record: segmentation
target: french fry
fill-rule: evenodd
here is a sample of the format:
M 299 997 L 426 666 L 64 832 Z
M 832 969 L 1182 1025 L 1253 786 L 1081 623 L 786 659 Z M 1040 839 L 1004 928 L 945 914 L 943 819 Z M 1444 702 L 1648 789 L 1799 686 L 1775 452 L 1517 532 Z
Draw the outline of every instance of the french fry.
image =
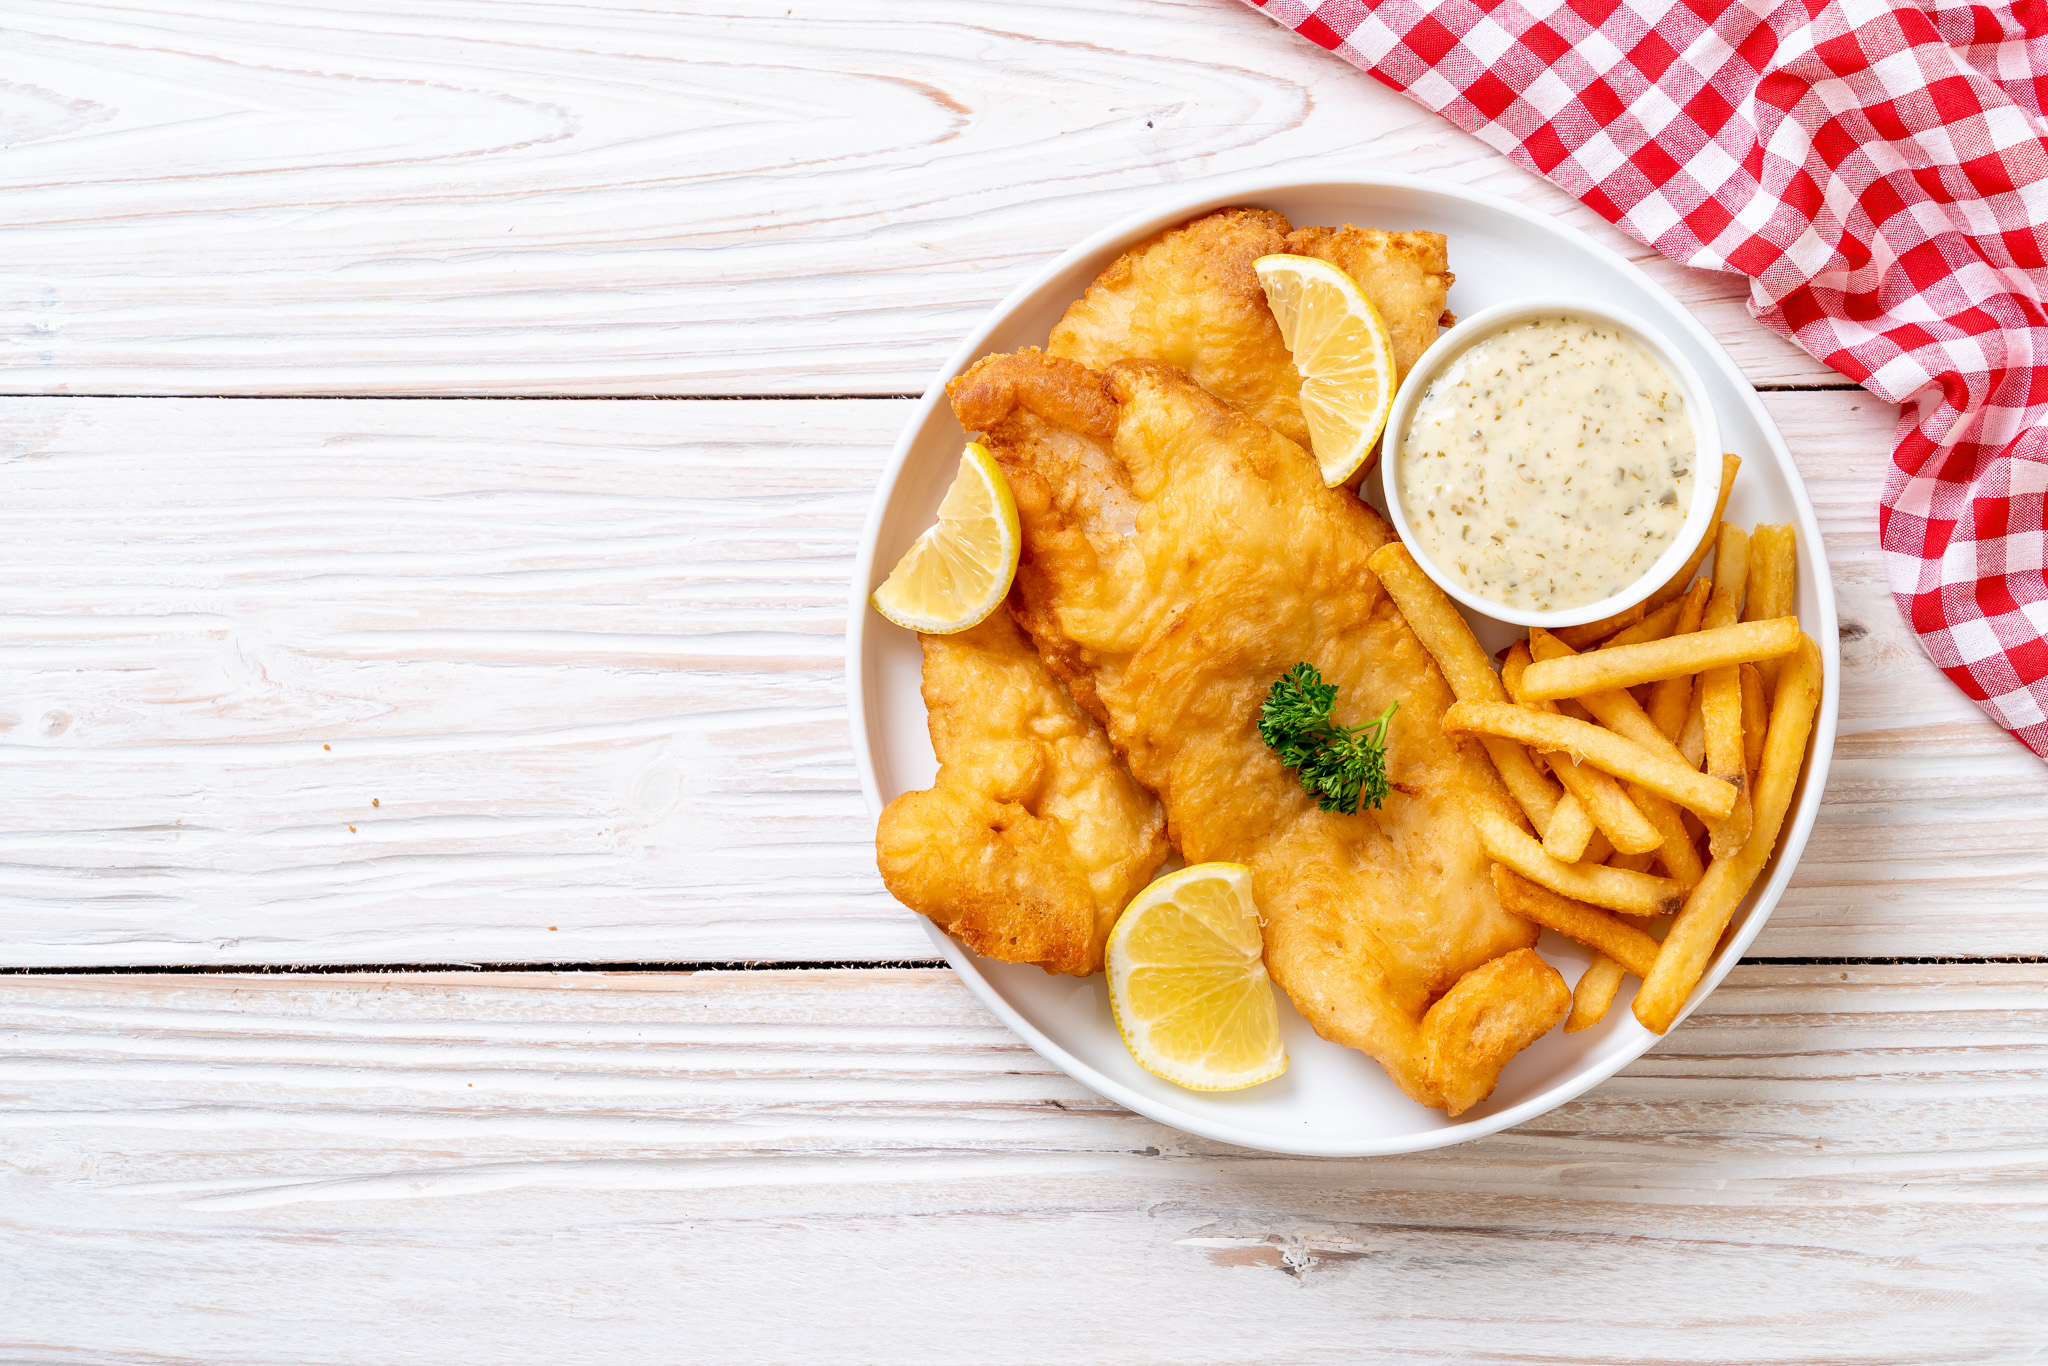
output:
M 1648 872 L 1658 860 L 1659 851 L 1650 851 L 1636 854 L 1617 853 L 1603 861 L 1609 866 L 1637 872 Z
M 1692 675 L 1681 675 L 1652 684 L 1646 710 L 1663 734 L 1675 742 L 1683 732 L 1692 701 L 1693 684 Z M 1704 578 L 1695 581 L 1678 604 L 1682 611 L 1671 635 L 1689 635 L 1699 630 L 1712 589 L 1712 581 Z
M 1595 906 L 1560 895 L 1497 863 L 1491 876 L 1503 909 L 1608 955 L 1639 976 L 1651 969 L 1660 953 L 1657 941 L 1640 929 Z
M 1568 792 L 1559 806 L 1552 828 L 1543 835 L 1544 850 L 1563 863 L 1607 863 L 1609 836 L 1599 829 L 1578 797 Z M 1530 661 L 1529 641 L 1516 641 L 1504 660 L 1501 679 L 1511 697 L 1518 692 L 1520 679 Z M 1625 795 L 1662 835 L 1665 824 L 1646 809 L 1646 803 L 1662 800 L 1633 787 Z M 1693 876 L 1687 881 L 1683 872 L 1675 875 L 1687 889 L 1697 880 L 1697 854 L 1692 857 Z M 1596 770 L 1581 769 L 1564 760 L 1563 769 L 1600 778 Z M 1557 703 L 1533 704 L 1539 710 L 1555 710 Z
M 1589 652 L 1570 657 L 1530 663 L 1522 679 L 1523 700 L 1548 700 L 1615 688 L 1625 688 L 1717 668 L 1784 656 L 1795 649 L 1800 635 L 1798 619 L 1787 617 L 1732 625 L 1654 641 Z
M 1663 639 L 1680 629 L 1678 625 L 1684 604 L 1681 599 L 1665 605 L 1633 625 L 1619 631 L 1601 641 L 1601 648 Z
M 1796 614 L 1796 534 L 1792 524 L 1761 524 L 1751 534 L 1746 600 L 1745 619 L 1766 619 Z
M 1500 679 L 1507 698 L 1518 703 L 1522 701 L 1522 685 L 1527 669 L 1532 661 L 1531 647 L 1527 639 L 1514 642 L 1503 658 Z
M 1405 546 L 1395 540 L 1378 549 L 1368 563 L 1415 634 L 1438 665 L 1458 700 L 1505 701 L 1507 696 L 1488 656 L 1449 597 L 1422 573 Z
M 1678 807 L 1632 783 L 1626 793 L 1636 808 L 1657 831 L 1666 872 L 1686 890 L 1697 884 L 1703 868 L 1696 847 L 1684 827 Z M 1515 642 L 1504 664 L 1502 678 L 1511 695 L 1516 694 L 1530 658 L 1530 643 L 1538 643 L 1551 655 L 1569 653 L 1569 648 L 1539 628 L 1528 642 Z M 1576 842 L 1585 819 L 1582 808 L 1569 813 L 1569 819 L 1554 827 L 1555 838 L 1545 837 L 1544 849 L 1554 857 L 1567 863 L 1585 860 L 1588 853 Z M 1615 704 L 1640 712 L 1625 692 L 1614 693 Z M 1644 743 L 1661 738 L 1639 727 L 1633 737 Z M 1663 748 L 1674 757 L 1678 753 L 1666 743 Z M 1608 699 L 1604 693 L 1587 698 Z
M 1565 752 L 1618 779 L 1641 784 L 1644 788 L 1710 818 L 1724 818 L 1733 808 L 1736 789 L 1589 722 L 1503 703 L 1458 703 L 1447 712 L 1442 722 L 1445 733 L 1497 734 L 1547 752 Z M 1543 664 L 1531 664 L 1524 677 L 1530 679 Z M 1568 658 L 1551 662 L 1561 664 L 1576 662 Z M 1554 773 L 1563 766 L 1553 763 Z
M 1721 472 L 1721 480 L 1714 520 L 1686 565 L 1664 585 L 1646 599 L 1646 606 L 1652 611 L 1683 594 L 1708 553 L 1715 548 L 1717 529 L 1725 512 L 1735 479 L 1741 464 L 1740 458 L 1732 454 L 1724 454 Z
M 1544 834 L 1542 847 L 1549 855 L 1565 863 L 1577 863 L 1585 857 L 1591 840 L 1597 832 L 1593 820 L 1575 793 L 1567 792 L 1555 806 L 1548 830 Z
M 1730 523 L 1723 523 L 1718 538 L 1713 588 L 1702 619 L 1702 630 L 1711 630 L 1742 622 L 1748 582 L 1749 535 L 1740 527 Z
M 1528 879 L 1563 896 L 1595 906 L 1647 915 L 1671 914 L 1684 898 L 1675 880 L 1585 863 L 1565 864 L 1547 855 L 1536 841 L 1514 823 L 1489 810 L 1476 810 L 1471 815 L 1488 855 Z
M 1573 989 L 1571 1010 L 1563 1026 L 1564 1033 L 1576 1033 L 1597 1025 L 1607 1014 L 1622 983 L 1625 969 L 1611 958 L 1597 953 Z
M 1737 800 L 1725 817 L 1707 817 L 1710 856 L 1717 859 L 1730 857 L 1742 849 L 1751 831 L 1754 813 L 1746 791 L 1748 767 L 1746 763 L 1739 666 L 1727 665 L 1706 670 L 1699 676 L 1698 693 L 1702 721 L 1703 763 L 1708 775 L 1730 783 L 1737 789 Z M 1741 618 L 1749 576 L 1749 537 L 1740 527 L 1723 523 L 1716 553 L 1716 585 L 1703 619 L 1703 630 L 1730 626 Z
M 1758 665 L 1747 664 L 1739 666 L 1745 763 L 1752 775 L 1759 768 L 1767 731 L 1769 705 L 1768 690 Z
M 1558 628 L 1557 634 L 1575 649 L 1584 649 L 1605 639 L 1616 632 L 1640 623 L 1647 614 L 1644 604 L 1639 602 L 1631 607 L 1603 619 L 1576 626 Z
M 1625 853 L 1646 852 L 1658 848 L 1662 842 L 1656 827 L 1646 818 L 1619 782 L 1601 769 L 1569 759 L 1551 758 L 1551 771 L 1584 808 L 1598 830 L 1607 835 L 1614 848 Z M 1553 710 L 1577 720 L 1588 720 L 1569 700 L 1557 703 L 1536 704 L 1538 709 Z
M 1656 828 L 1631 800 L 1622 786 L 1596 767 L 1567 761 L 1553 767 L 1553 772 L 1586 812 L 1596 832 L 1605 834 L 1613 847 L 1629 853 L 1655 851 L 1663 842 Z M 1582 849 L 1580 860 L 1586 856 Z
M 1683 820 L 1684 809 L 1633 784 L 1628 791 L 1638 808 L 1658 831 L 1661 841 L 1658 852 L 1666 873 L 1687 891 L 1697 884 L 1704 870 L 1697 848 L 1685 828 Z
M 1692 768 L 1699 769 L 1704 762 L 1706 740 L 1704 720 L 1699 704 L 1702 687 L 1701 681 L 1694 679 L 1685 723 L 1677 744 L 1684 761 Z
M 1527 815 L 1499 776 L 1498 769 L 1490 764 L 1477 766 L 1472 774 L 1474 790 L 1469 793 L 1469 800 L 1487 803 L 1511 820 L 1526 827 L 1530 825 Z
M 1718 819 L 1706 819 L 1706 824 L 1709 840 L 1708 850 L 1712 859 L 1725 859 L 1737 853 L 1744 846 L 1753 827 L 1754 816 L 1751 795 L 1746 788 L 1737 794 L 1737 801 L 1727 817 Z
M 1729 664 L 1703 670 L 1700 703 L 1705 729 L 1705 765 L 1708 774 L 1741 788 L 1746 784 L 1738 666 Z M 1739 527 L 1724 522 L 1717 550 L 1715 587 L 1703 620 L 1703 632 L 1730 626 L 1740 620 L 1748 576 L 1748 535 Z
M 1704 762 L 1707 774 L 1741 788 L 1746 780 L 1739 674 L 1737 666 L 1723 666 L 1706 672 L 1701 678 L 1700 709 L 1703 720 Z
M 1750 540 L 1750 557 L 1744 619 L 1765 619 L 1796 615 L 1797 578 L 1796 573 L 1796 535 L 1791 524 L 1766 524 L 1755 527 Z M 1764 661 L 1757 666 L 1763 677 L 1767 698 L 1775 682 L 1778 661 Z
M 1585 859 L 1590 843 L 1597 833 L 1589 812 L 1574 791 L 1568 789 L 1554 803 L 1546 823 L 1536 823 L 1537 832 L 1547 853 L 1565 863 L 1574 863 Z M 1530 657 L 1527 641 L 1517 641 L 1510 649 L 1503 661 L 1500 681 L 1508 696 L 1513 697 Z M 1532 768 L 1545 768 L 1542 756 L 1531 756 Z M 1483 737 L 1493 743 L 1511 745 L 1515 742 L 1492 737 Z M 1527 756 L 1529 752 L 1518 744 L 1514 746 Z M 1553 792 L 1557 789 L 1545 779 L 1546 786 Z
M 1540 772 L 1525 749 L 1512 743 L 1488 738 L 1481 742 L 1493 764 L 1504 790 L 1520 813 L 1540 834 L 1547 829 L 1561 794 L 1560 789 Z
M 1618 689 L 1586 694 L 1578 701 L 1610 730 L 1675 764 L 1694 769 L 1627 691 Z M 1661 852 L 1667 873 L 1688 890 L 1697 883 L 1703 870 L 1695 847 L 1686 832 L 1676 806 L 1637 784 L 1630 784 L 1629 797 L 1662 836 Z M 1538 628 L 1532 631 L 1529 642 L 1532 658 L 1558 658 L 1570 655 L 1570 647 L 1553 633 Z
M 1785 662 L 1775 691 L 1763 758 L 1754 790 L 1754 819 L 1751 834 L 1738 854 L 1713 862 L 1673 923 L 1635 1000 L 1634 1011 L 1642 1025 L 1660 1034 L 1669 1028 L 1702 975 L 1732 916 L 1774 852 L 1802 768 L 1823 686 L 1822 663 L 1818 646 L 1802 634 L 1798 648 Z
M 1457 699 L 1506 702 L 1506 694 L 1489 658 L 1448 596 L 1422 573 L 1403 544 L 1391 541 L 1372 556 L 1369 565 L 1442 673 Z M 1490 737 L 1481 742 L 1507 790 L 1539 835 L 1547 838 L 1560 790 L 1539 772 L 1525 749 L 1512 742 Z

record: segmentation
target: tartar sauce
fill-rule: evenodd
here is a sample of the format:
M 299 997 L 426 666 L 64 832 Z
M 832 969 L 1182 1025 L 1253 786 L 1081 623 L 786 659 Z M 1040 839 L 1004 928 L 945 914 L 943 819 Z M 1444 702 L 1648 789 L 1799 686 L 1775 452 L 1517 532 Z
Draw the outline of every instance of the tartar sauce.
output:
M 1397 476 L 1406 517 L 1431 561 L 1482 597 L 1524 610 L 1549 611 L 1588 605 L 1617 593 L 1640 578 L 1678 535 L 1690 509 L 1697 452 L 1684 398 L 1668 372 L 1638 341 L 1605 324 L 1561 315 L 1514 323 L 1470 346 L 1439 371 L 1417 404 L 1399 455 Z

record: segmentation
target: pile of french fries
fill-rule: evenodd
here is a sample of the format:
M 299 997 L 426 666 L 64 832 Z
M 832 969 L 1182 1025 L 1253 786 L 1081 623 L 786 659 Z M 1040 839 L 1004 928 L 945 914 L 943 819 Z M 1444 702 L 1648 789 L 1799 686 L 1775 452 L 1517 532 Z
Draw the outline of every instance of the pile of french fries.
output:
M 1596 955 L 1575 988 L 1566 1032 L 1588 1029 L 1604 1017 L 1628 972 L 1642 979 L 1633 1010 L 1642 1025 L 1660 1034 L 1674 1022 L 1776 844 L 1804 763 L 1822 688 L 1821 654 L 1795 616 L 1796 542 L 1790 525 L 1763 525 L 1748 533 L 1722 519 L 1740 460 L 1725 456 L 1715 525 L 1683 570 L 1643 603 L 1611 619 L 1553 632 L 1537 629 L 1507 652 L 1499 672 L 1453 604 L 1397 541 L 1378 550 L 1370 565 L 1442 671 L 1457 700 L 1443 720 L 1446 733 L 1473 735 L 1491 759 L 1503 789 L 1471 814 L 1490 858 L 1500 901 L 1509 911 L 1587 945 Z M 1712 577 L 1694 578 L 1711 549 Z

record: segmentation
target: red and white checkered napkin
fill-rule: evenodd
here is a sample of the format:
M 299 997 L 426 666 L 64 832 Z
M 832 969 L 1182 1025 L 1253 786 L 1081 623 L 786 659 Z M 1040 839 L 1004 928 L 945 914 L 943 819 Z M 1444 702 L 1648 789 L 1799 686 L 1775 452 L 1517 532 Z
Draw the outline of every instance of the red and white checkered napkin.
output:
M 1934 661 L 1999 723 L 2048 759 L 2048 243 L 2048 8 L 2033 0 L 1447 0 L 1246 0 L 1273 17 L 1558 183 L 1626 231 L 1679 263 L 1751 277 L 1751 310 L 1759 320 L 1883 399 L 1905 405 L 1879 514 L 1891 589 Z

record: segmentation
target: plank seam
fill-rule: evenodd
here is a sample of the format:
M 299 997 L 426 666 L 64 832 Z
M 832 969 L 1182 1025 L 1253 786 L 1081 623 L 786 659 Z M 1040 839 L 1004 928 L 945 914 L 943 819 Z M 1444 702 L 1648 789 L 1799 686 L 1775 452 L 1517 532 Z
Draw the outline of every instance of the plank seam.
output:
M 329 964 L 145 965 L 32 967 L 0 966 L 0 976 L 70 976 L 171 974 L 182 975 L 279 975 L 334 976 L 406 973 L 494 973 L 586 971 L 613 973 L 671 973 L 750 971 L 896 970 L 948 967 L 944 959 L 915 959 L 907 960 L 715 960 L 668 962 L 650 961 L 572 961 L 480 963 L 458 962 Z
M 1961 955 L 1834 957 L 1745 957 L 1739 961 L 1745 965 L 1778 966 L 1940 965 L 1997 964 L 2033 965 L 2048 964 L 2048 955 L 2013 954 L 1977 956 Z
M 430 402 L 685 402 L 912 401 L 924 397 L 922 393 L 837 393 L 689 394 L 643 393 L 609 394 L 558 393 L 504 394 L 333 393 L 237 394 L 186 392 L 153 394 L 0 392 L 0 399 L 103 400 L 161 401 L 187 400 L 275 402 L 323 401 Z M 1863 392 L 1861 385 L 1846 382 L 1762 383 L 1751 386 L 1760 393 Z
M 437 973 L 541 973 L 585 971 L 611 973 L 686 974 L 700 972 L 807 971 L 879 971 L 946 968 L 944 959 L 891 960 L 714 960 L 669 962 L 647 961 L 573 961 L 474 963 L 372 963 L 326 965 L 258 964 L 219 965 L 17 966 L 0 967 L 0 976 L 190 975 L 259 975 L 332 976 Z M 1741 965 L 1816 967 L 1851 966 L 2048 965 L 2048 955 L 1813 957 L 1744 957 Z
M 151 394 L 0 392 L 0 400 L 121 400 L 141 402 L 183 400 L 278 402 L 326 401 L 487 403 L 492 402 L 673 402 L 902 401 L 922 399 L 923 393 L 677 394 L 649 393 L 627 394 L 419 394 L 415 393 L 279 394 L 166 393 Z

